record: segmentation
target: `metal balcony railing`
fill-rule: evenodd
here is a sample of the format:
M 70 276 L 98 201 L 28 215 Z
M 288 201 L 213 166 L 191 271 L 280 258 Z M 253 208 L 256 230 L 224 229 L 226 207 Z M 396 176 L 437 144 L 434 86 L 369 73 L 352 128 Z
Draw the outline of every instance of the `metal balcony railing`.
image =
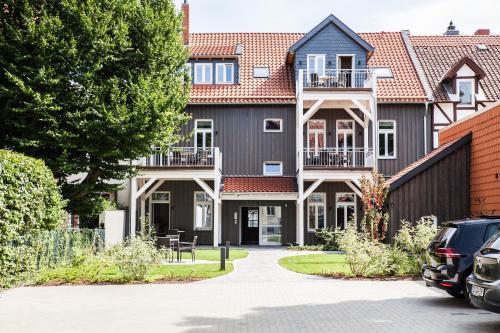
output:
M 304 168 L 345 168 L 368 167 L 373 167 L 373 148 L 355 148 L 351 149 L 335 148 L 321 148 L 317 149 L 311 148 L 305 148 L 303 152 L 303 158 Z
M 325 69 L 323 70 L 301 70 L 302 72 L 303 87 L 306 88 L 372 88 L 372 74 L 370 69 L 341 70 L 333 69 Z
M 208 168 L 215 167 L 217 162 L 217 157 L 220 153 L 218 147 L 212 148 L 179 147 L 174 147 L 166 151 L 161 151 L 158 147 L 158 153 L 152 155 L 144 158 L 138 161 L 140 166 L 153 167 L 204 167 Z

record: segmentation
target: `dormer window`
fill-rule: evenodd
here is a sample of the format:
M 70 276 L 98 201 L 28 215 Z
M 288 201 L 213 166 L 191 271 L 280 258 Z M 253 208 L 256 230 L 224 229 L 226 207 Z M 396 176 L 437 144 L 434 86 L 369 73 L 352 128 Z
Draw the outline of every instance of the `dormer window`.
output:
M 456 83 L 457 85 L 457 92 L 459 99 L 459 105 L 462 106 L 473 106 L 474 104 L 474 79 L 457 79 Z
M 212 82 L 212 64 L 210 63 L 195 63 L 194 68 L 195 75 L 194 79 L 194 83 L 197 84 L 211 84 Z
M 216 83 L 219 84 L 230 84 L 234 83 L 234 64 L 230 63 L 217 63 L 216 66 Z

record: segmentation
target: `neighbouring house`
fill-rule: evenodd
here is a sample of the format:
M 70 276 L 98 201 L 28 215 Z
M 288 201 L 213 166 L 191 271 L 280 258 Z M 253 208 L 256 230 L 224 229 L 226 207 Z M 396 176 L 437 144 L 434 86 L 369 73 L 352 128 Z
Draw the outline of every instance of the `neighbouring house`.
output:
M 326 227 L 342 229 L 352 215 L 360 222 L 362 212 L 359 181 L 375 167 L 387 176 L 391 176 L 423 157 L 432 149 L 432 94 L 426 85 L 425 76 L 407 32 L 356 33 L 331 14 L 307 33 L 189 33 L 189 5 L 184 2 L 184 40 L 190 51 L 189 65 L 191 70 L 192 86 L 186 111 L 193 119 L 182 129 L 183 133 L 193 133 L 191 139 L 166 152 L 162 152 L 135 162 L 140 172 L 130 180 L 126 189 L 118 193 L 118 201 L 130 210 L 130 230 L 135 231 L 141 218 L 148 215 L 158 234 L 165 234 L 171 229 L 181 229 L 187 241 L 197 234 L 199 243 L 217 245 L 228 241 L 232 244 L 280 245 L 289 243 L 308 244 L 316 242 L 315 229 Z
M 470 215 L 474 217 L 485 215 L 500 215 L 500 102 L 499 102 L 482 111 L 469 116 L 441 130 L 439 134 L 439 140 L 441 145 L 445 145 L 468 133 L 472 134 L 471 151 L 470 176 L 470 196 L 469 205 Z

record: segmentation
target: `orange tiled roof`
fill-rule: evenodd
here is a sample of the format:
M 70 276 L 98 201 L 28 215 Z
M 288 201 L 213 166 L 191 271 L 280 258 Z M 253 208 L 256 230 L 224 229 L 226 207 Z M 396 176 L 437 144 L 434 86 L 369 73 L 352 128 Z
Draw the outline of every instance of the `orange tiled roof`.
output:
M 416 72 L 403 40 L 402 32 L 376 32 L 374 33 L 360 33 L 359 35 L 376 49 L 368 62 L 368 67 L 390 67 L 392 71 L 394 78 L 390 79 L 378 79 L 377 88 L 378 101 L 389 102 L 398 102 L 402 101 L 415 102 L 423 102 L 427 100 L 425 92 Z
M 429 82 L 434 98 L 438 102 L 445 102 L 450 100 L 441 81 L 444 75 L 456 64 L 465 57 L 470 57 L 487 75 L 479 81 L 487 99 L 491 101 L 500 99 L 500 35 L 489 35 L 459 36 L 411 36 L 410 39 L 416 54 L 422 66 L 422 68 Z M 487 50 L 482 51 L 477 48 L 477 44 L 483 44 L 487 46 Z
M 190 45 L 192 56 L 206 56 L 213 52 L 213 56 L 235 55 L 235 47 L 241 43 L 242 53 L 239 57 L 240 68 L 239 73 L 240 80 L 238 84 L 230 85 L 192 85 L 190 103 L 199 104 L 213 103 L 217 104 L 224 103 L 295 103 L 295 80 L 292 66 L 286 63 L 286 57 L 289 47 L 302 37 L 303 33 L 195 33 L 190 35 Z M 419 102 L 425 100 L 425 94 L 406 49 L 400 32 L 379 32 L 375 33 L 364 33 L 358 34 L 376 49 L 367 64 L 371 67 L 391 67 L 394 79 L 379 79 L 378 86 L 378 101 L 383 102 Z M 252 67 L 266 64 L 270 70 L 270 79 L 257 79 L 252 77 Z
M 274 192 L 278 193 L 289 192 L 295 192 L 295 185 L 293 177 L 225 177 L 224 182 L 224 187 L 223 192 L 236 192 L 240 193 L 245 192 L 267 192 L 265 193 Z

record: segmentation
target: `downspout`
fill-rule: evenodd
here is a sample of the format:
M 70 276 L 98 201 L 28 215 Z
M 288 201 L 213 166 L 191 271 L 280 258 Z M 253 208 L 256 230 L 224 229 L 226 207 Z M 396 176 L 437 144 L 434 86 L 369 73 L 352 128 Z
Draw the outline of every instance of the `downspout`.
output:
M 424 137 L 424 156 L 427 155 L 427 147 L 428 143 L 427 136 L 427 117 L 429 105 L 429 103 L 427 100 L 425 103 L 425 109 L 423 121 Z

